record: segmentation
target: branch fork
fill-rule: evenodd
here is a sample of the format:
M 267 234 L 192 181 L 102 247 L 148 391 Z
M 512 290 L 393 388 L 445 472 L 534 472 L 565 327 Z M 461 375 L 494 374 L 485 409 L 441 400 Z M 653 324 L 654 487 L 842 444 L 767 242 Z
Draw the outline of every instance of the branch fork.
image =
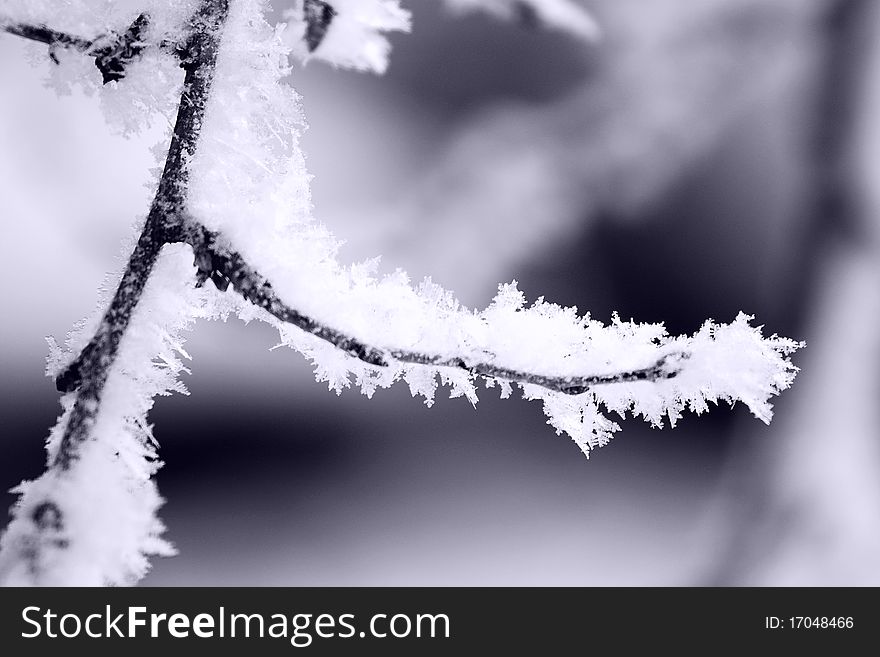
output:
M 52 58 L 52 48 L 72 48 L 93 58 L 106 83 L 124 78 L 126 66 L 150 46 L 173 50 L 185 70 L 184 87 L 162 176 L 143 228 L 114 295 L 92 340 L 54 380 L 59 391 L 76 395 L 68 420 L 48 470 L 63 477 L 80 457 L 81 448 L 91 437 L 107 379 L 148 279 L 163 247 L 173 243 L 186 243 L 192 248 L 197 271 L 195 285 L 202 286 L 209 280 L 222 292 L 230 287 L 242 297 L 282 321 L 300 328 L 351 356 L 375 367 L 387 367 L 395 362 L 422 366 L 455 368 L 479 376 L 541 386 L 568 395 L 585 394 L 592 386 L 638 381 L 654 381 L 676 377 L 689 354 L 682 352 L 668 353 L 644 368 L 622 372 L 566 377 L 555 377 L 508 368 L 494 363 L 371 345 L 303 314 L 280 299 L 269 282 L 241 254 L 227 247 L 220 235 L 209 230 L 187 211 L 188 163 L 196 150 L 206 105 L 209 101 L 222 28 L 228 12 L 228 0 L 204 0 L 193 19 L 186 44 L 145 41 L 150 16 L 141 13 L 125 32 L 88 40 L 40 26 L 0 23 L 0 30 L 49 45 Z M 32 569 L 38 569 L 39 546 L 44 543 L 60 547 L 66 546 L 65 519 L 59 504 L 48 498 L 34 506 L 29 516 L 34 528 L 28 559 Z M 331 5 L 318 1 L 305 3 L 309 24 L 308 45 L 312 50 L 319 45 L 334 14 Z
M 66 470 L 77 457 L 79 445 L 86 440 L 99 408 L 102 392 L 119 347 L 159 253 L 166 244 L 184 242 L 192 247 L 197 268 L 196 286 L 200 286 L 211 280 L 221 292 L 231 287 L 244 298 L 284 322 L 290 323 L 373 367 L 386 367 L 394 361 L 408 364 L 461 369 L 474 375 L 536 385 L 569 395 L 585 394 L 592 386 L 637 381 L 653 381 L 675 377 L 689 354 L 681 352 L 667 354 L 644 368 L 622 372 L 566 377 L 556 377 L 508 368 L 489 362 L 473 362 L 457 356 L 444 356 L 369 345 L 355 337 L 329 327 L 285 304 L 275 293 L 271 284 L 237 252 L 221 246 L 220 236 L 206 229 L 199 221 L 185 212 L 188 176 L 186 162 L 196 149 L 205 108 L 208 102 L 219 45 L 219 35 L 228 11 L 228 0 L 206 0 L 191 21 L 190 36 L 185 44 L 172 47 L 186 72 L 177 118 L 162 176 L 143 229 L 112 300 L 94 337 L 75 359 L 55 378 L 58 391 L 78 394 L 52 467 Z M 42 26 L 2 24 L 4 31 L 57 47 L 71 47 L 92 57 L 107 82 L 124 78 L 125 66 L 136 58 L 150 44 L 142 39 L 149 25 L 149 16 L 141 13 L 124 33 L 107 35 L 91 41 Z M 309 38 L 310 47 L 318 45 L 317 31 L 325 30 L 334 14 L 329 4 L 307 2 L 306 15 L 313 32 Z M 168 49 L 168 41 L 158 44 Z

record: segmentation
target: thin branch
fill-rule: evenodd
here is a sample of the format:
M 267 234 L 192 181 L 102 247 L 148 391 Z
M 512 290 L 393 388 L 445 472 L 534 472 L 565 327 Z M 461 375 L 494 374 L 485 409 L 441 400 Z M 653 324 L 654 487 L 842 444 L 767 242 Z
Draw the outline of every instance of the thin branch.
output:
M 87 346 L 56 380 L 59 389 L 70 392 L 78 390 L 55 456 L 48 469 L 62 475 L 69 472 L 80 457 L 81 447 L 91 436 L 99 411 L 104 388 L 135 309 L 163 246 L 176 240 L 181 230 L 178 222 L 186 197 L 188 177 L 187 162 L 195 151 L 213 78 L 219 44 L 219 34 L 228 13 L 228 0 L 205 0 L 191 22 L 187 43 L 176 51 L 186 72 L 176 120 L 162 176 L 143 229 L 112 300 L 95 335 Z M 93 55 L 106 81 L 122 77 L 127 62 L 138 55 L 145 45 L 140 40 L 149 18 L 142 14 L 124 34 L 90 42 L 42 27 L 3 25 L 7 32 L 53 45 L 68 45 Z M 58 501 L 48 494 L 29 512 L 34 534 L 22 539 L 20 550 L 34 581 L 39 581 L 42 566 L 42 550 L 48 545 L 62 550 L 69 546 L 65 517 Z
M 14 35 L 49 45 L 49 57 L 57 64 L 59 63 L 54 50 L 59 47 L 71 48 L 94 58 L 96 66 L 101 73 L 104 84 L 124 78 L 126 66 L 139 57 L 149 44 L 142 39 L 151 19 L 148 14 L 142 12 L 123 33 L 111 32 L 91 40 L 52 29 L 44 25 L 34 25 L 14 22 L 9 24 L 0 17 L 0 29 Z M 163 41 L 158 44 L 163 48 L 174 47 L 170 42 Z
M 237 252 L 223 247 L 219 235 L 206 229 L 194 219 L 188 218 L 185 222 L 182 237 L 193 249 L 201 283 L 210 278 L 223 291 L 229 284 L 244 298 L 284 322 L 295 326 L 329 343 L 353 357 L 376 367 L 387 367 L 392 360 L 408 364 L 461 369 L 476 375 L 534 385 L 571 395 L 584 394 L 591 386 L 638 381 L 655 381 L 675 377 L 681 370 L 682 362 L 690 356 L 687 352 L 678 351 L 665 354 L 647 367 L 621 372 L 575 376 L 548 376 L 462 358 L 427 354 L 399 349 L 386 349 L 369 345 L 354 337 L 327 326 L 285 304 L 277 295 L 269 282 Z
M 361 361 L 377 367 L 386 367 L 393 361 L 410 364 L 461 369 L 476 375 L 533 384 L 568 394 L 582 394 L 594 385 L 632 381 L 652 381 L 676 376 L 686 353 L 668 354 L 646 368 L 619 373 L 573 377 L 551 377 L 464 359 L 373 346 L 321 323 L 281 302 L 270 283 L 237 252 L 224 248 L 218 235 L 187 215 L 188 160 L 195 152 L 213 79 L 219 43 L 219 32 L 228 12 L 228 0 L 205 0 L 192 21 L 188 42 L 175 50 L 186 73 L 176 120 L 162 176 L 143 229 L 112 300 L 92 340 L 56 379 L 58 389 L 77 394 L 50 470 L 67 472 L 79 458 L 81 447 L 89 439 L 98 415 L 105 386 L 134 312 L 163 246 L 176 242 L 187 242 L 193 249 L 199 272 L 197 284 L 202 284 L 209 278 L 222 290 L 231 284 L 241 296 L 283 321 L 308 332 Z M 122 78 L 126 65 L 147 46 L 141 39 L 150 19 L 143 13 L 125 33 L 90 41 L 41 26 L 3 25 L 4 31 L 54 46 L 72 47 L 94 57 L 105 82 Z M 29 517 L 42 540 L 63 549 L 67 545 L 64 516 L 57 501 L 48 498 L 36 504 Z M 334 13 L 327 3 L 310 3 L 319 10 L 309 27 L 326 29 Z M 37 548 L 25 555 L 36 578 L 40 556 Z M 324 35 L 311 31 L 308 43 L 317 47 Z
M 673 378 L 681 371 L 682 362 L 690 357 L 687 352 L 678 351 L 665 354 L 649 366 L 633 370 L 612 373 L 562 377 L 538 374 L 482 362 L 469 362 L 459 357 L 445 357 L 428 355 L 410 351 L 394 350 L 389 353 L 394 359 L 406 363 L 465 369 L 473 374 L 512 382 L 535 385 L 570 395 L 585 394 L 592 386 L 641 381 L 654 381 Z
M 178 230 L 177 219 L 185 200 L 188 177 L 186 162 L 195 150 L 213 78 L 219 40 L 218 31 L 226 16 L 228 0 L 207 0 L 193 21 L 192 31 L 186 50 L 188 54 L 184 65 L 187 70 L 176 122 L 160 183 L 142 232 L 113 298 L 94 337 L 83 351 L 57 378 L 56 384 L 62 391 L 80 389 L 53 465 L 65 470 L 76 457 L 80 444 L 87 439 L 97 414 L 104 385 L 132 315 L 162 247 L 173 240 L 174 233 Z
M 199 267 L 199 285 L 209 278 L 222 290 L 230 283 L 239 294 L 277 318 L 300 328 L 370 365 L 385 367 L 392 360 L 404 363 L 466 370 L 472 374 L 536 385 L 571 395 L 584 394 L 591 386 L 636 381 L 655 381 L 676 376 L 687 354 L 679 352 L 664 355 L 649 366 L 624 372 L 557 377 L 527 372 L 488 363 L 398 349 L 385 349 L 370 345 L 307 316 L 282 302 L 267 281 L 236 252 L 219 247 L 218 236 L 184 214 L 188 175 L 185 160 L 194 153 L 213 76 L 217 52 L 217 29 L 225 18 L 228 0 L 206 0 L 193 22 L 189 41 L 177 51 L 187 72 L 165 168 L 144 227 L 113 298 L 94 337 L 82 351 L 55 379 L 59 392 L 79 391 L 54 464 L 65 470 L 76 457 L 80 444 L 86 440 L 97 415 L 104 385 L 134 311 L 163 245 L 174 242 L 189 242 Z M 124 74 L 124 62 L 138 55 L 145 45 L 140 40 L 150 18 L 142 13 L 124 34 L 115 36 L 97 50 L 92 47 L 102 39 L 91 42 L 40 26 L 5 26 L 6 31 L 46 43 L 70 45 L 93 55 L 106 78 L 117 79 Z M 329 4 L 314 1 L 305 5 L 311 27 L 326 29 L 335 14 Z M 320 40 L 316 32 L 309 44 L 316 47 Z
M 222 291 L 230 284 L 244 298 L 282 321 L 289 323 L 326 341 L 352 356 L 369 364 L 382 367 L 388 364 L 385 351 L 367 345 L 357 339 L 324 325 L 288 306 L 281 301 L 268 281 L 249 265 L 239 253 L 222 247 L 218 234 L 208 230 L 193 218 L 188 218 L 181 236 L 193 249 L 202 282 L 210 277 Z
M 71 47 L 81 52 L 87 52 L 92 45 L 92 41 L 73 35 L 51 29 L 43 25 L 33 25 L 18 23 L 1 23 L 0 29 L 17 36 L 36 41 L 52 46 Z
M 189 175 L 187 164 L 196 150 L 211 89 L 219 46 L 219 34 L 228 13 L 228 0 L 204 0 L 191 22 L 186 43 L 154 42 L 160 48 L 173 49 L 186 72 L 171 141 L 160 181 L 143 229 L 111 301 L 89 345 L 55 378 L 59 391 L 77 393 L 49 470 L 59 475 L 68 474 L 80 458 L 83 445 L 91 438 L 100 408 L 105 387 L 136 308 L 164 245 L 185 242 L 192 247 L 198 270 L 197 286 L 210 279 L 222 290 L 230 285 L 244 298 L 280 320 L 297 327 L 374 367 L 388 367 L 392 362 L 464 370 L 474 375 L 536 385 L 571 395 L 583 394 L 596 385 L 635 381 L 653 381 L 675 377 L 688 354 L 681 352 L 666 354 L 647 367 L 624 372 L 566 377 L 541 375 L 459 357 L 451 357 L 373 346 L 317 321 L 282 302 L 269 283 L 241 254 L 227 248 L 220 237 L 189 216 L 186 207 Z M 91 41 L 42 26 L 4 23 L 0 17 L 0 28 L 9 33 L 50 45 L 50 56 L 54 47 L 70 47 L 93 57 L 106 83 L 124 77 L 126 66 L 151 44 L 143 40 L 150 18 L 142 13 L 124 33 L 107 35 Z M 67 548 L 70 542 L 60 500 L 47 493 L 28 512 L 34 533 L 23 540 L 20 549 L 35 581 L 39 580 L 43 547 Z M 335 13 L 329 3 L 313 0 L 305 4 L 309 26 L 306 38 L 311 51 L 319 46 Z

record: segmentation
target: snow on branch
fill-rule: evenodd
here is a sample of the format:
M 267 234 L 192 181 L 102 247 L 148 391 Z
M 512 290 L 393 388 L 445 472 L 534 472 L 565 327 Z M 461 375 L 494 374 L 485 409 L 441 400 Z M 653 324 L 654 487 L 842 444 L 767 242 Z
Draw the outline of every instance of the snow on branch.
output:
M 202 0 L 185 21 L 173 52 L 186 72 L 164 168 L 149 213 L 113 295 L 92 319 L 70 335 L 64 350 L 53 344 L 48 368 L 62 393 L 63 413 L 49 438 L 47 472 L 35 481 L 21 484 L 13 521 L 0 539 L 0 581 L 10 584 L 120 584 L 136 582 L 147 571 L 149 555 L 172 553 L 156 513 L 162 502 L 151 478 L 160 465 L 146 416 L 155 396 L 185 390 L 177 377 L 186 370 L 182 334 L 196 319 L 259 318 L 277 327 L 281 340 L 313 361 L 317 378 L 338 392 L 354 383 L 367 395 L 402 380 L 430 406 L 440 382 L 476 404 L 478 381 L 508 397 L 517 383 L 527 399 L 541 400 L 550 425 L 571 437 L 585 454 L 607 442 L 619 426 L 603 413 L 639 415 L 657 427 L 667 418 L 673 426 L 685 408 L 701 414 L 710 402 L 742 400 L 759 419 L 770 421 L 770 398 L 791 385 L 797 369 L 788 358 L 801 344 L 778 336 L 765 338 L 743 313 L 728 325 L 708 321 L 694 336 L 669 337 L 662 325 L 624 322 L 615 316 L 610 325 L 541 299 L 530 305 L 514 283 L 502 285 L 489 307 L 477 313 L 461 306 L 451 294 L 428 279 L 414 287 L 402 271 L 379 278 L 375 261 L 345 267 L 339 264 L 337 239 L 312 216 L 307 173 L 298 140 L 303 121 L 296 93 L 283 82 L 289 50 L 276 29 L 265 21 L 265 5 L 258 0 Z M 303 43 L 320 53 L 348 11 L 374 12 L 371 25 L 388 28 L 390 17 L 404 20 L 395 1 L 347 3 L 334 0 L 332 14 L 309 5 L 326 33 L 319 38 L 315 25 Z M 146 71 L 131 67 L 110 91 L 137 84 Z M 362 33 L 354 31 L 349 53 L 364 58 Z M 136 39 L 120 50 L 121 57 L 134 48 Z
M 412 305 L 406 315 L 391 320 L 406 324 L 447 324 L 451 334 L 433 336 L 424 343 L 447 347 L 436 353 L 370 344 L 314 320 L 281 302 L 271 285 L 237 253 L 217 246 L 217 237 L 206 230 L 193 244 L 198 260 L 203 262 L 202 277 L 231 282 L 234 290 L 276 319 L 300 329 L 296 334 L 276 323 L 284 343 L 313 359 L 318 377 L 340 392 L 354 378 L 369 397 L 377 387 L 386 387 L 402 379 L 431 406 L 439 379 L 452 387 L 452 396 L 464 396 L 476 404 L 475 378 L 482 377 L 489 388 L 499 384 L 503 398 L 511 395 L 511 383 L 520 385 L 527 399 L 542 399 L 549 423 L 560 433 L 566 432 L 588 457 L 592 448 L 605 444 L 620 427 L 603 416 L 599 406 L 625 417 L 627 411 L 661 427 L 666 417 L 673 427 L 686 408 L 699 414 L 708 410 L 708 403 L 743 401 L 755 416 L 768 424 L 772 416 L 769 399 L 791 385 L 797 370 L 787 357 L 804 344 L 776 336 L 764 338 L 743 312 L 729 325 L 708 321 L 693 337 L 670 337 L 661 325 L 624 322 L 615 317 L 610 327 L 577 314 L 577 310 L 540 301 L 528 308 L 515 283 L 501 286 L 492 306 L 477 314 L 457 307 L 443 291 L 429 283 L 412 295 L 423 303 Z M 328 353 L 308 339 L 310 335 L 336 347 Z M 388 315 L 375 306 L 365 312 L 388 319 Z M 350 318 L 357 318 L 358 309 L 342 303 Z M 383 283 L 372 280 L 359 283 L 381 289 Z M 439 293 L 443 301 L 437 306 L 429 299 Z M 241 317 L 252 318 L 246 310 Z
M 175 387 L 174 377 L 146 383 L 114 368 L 137 306 L 141 303 L 147 286 L 162 249 L 169 240 L 179 208 L 184 201 L 189 174 L 186 163 L 195 150 L 213 78 L 220 32 L 227 10 L 227 0 L 207 0 L 192 20 L 185 63 L 187 71 L 179 111 L 163 174 L 147 220 L 113 298 L 90 342 L 58 378 L 60 389 L 72 391 L 62 401 L 66 411 L 50 436 L 48 470 L 38 481 L 21 484 L 14 519 L 0 541 L 0 578 L 10 583 L 120 584 L 139 580 L 147 570 L 146 555 L 171 553 L 170 547 L 158 537 L 163 528 L 154 515 L 162 501 L 149 477 L 159 466 L 144 416 L 153 396 Z M 168 317 L 167 325 L 186 324 L 185 315 L 180 318 Z M 93 563 L 93 569 L 82 570 L 81 563 Z M 117 386 L 109 389 L 107 385 L 113 376 Z M 145 354 L 148 365 L 156 352 Z M 101 541 L 111 533 L 116 540 Z M 161 334 L 169 330 L 158 323 Z
M 13 22 L 7 23 L 0 21 L 0 26 L 4 31 L 17 36 L 47 44 L 49 48 L 50 56 L 56 64 L 59 63 L 56 52 L 57 48 L 71 48 L 94 58 L 96 66 L 101 73 L 104 83 L 120 80 L 125 76 L 126 66 L 140 55 L 148 44 L 142 39 L 150 21 L 149 16 L 145 13 L 139 15 L 123 33 L 112 32 L 92 40 L 51 29 L 43 25 L 33 25 Z
M 635 370 L 602 374 L 551 376 L 523 371 L 488 362 L 478 362 L 456 355 L 427 354 L 409 350 L 370 346 L 358 339 L 322 324 L 285 304 L 277 295 L 269 282 L 247 263 L 239 253 L 223 247 L 221 237 L 206 230 L 194 220 L 190 220 L 184 231 L 186 241 L 193 247 L 201 284 L 210 278 L 220 291 L 225 291 L 229 285 L 245 299 L 280 320 L 331 344 L 337 349 L 369 365 L 385 368 L 395 362 L 437 368 L 457 368 L 476 376 L 538 386 L 570 395 L 584 394 L 592 386 L 639 381 L 655 381 L 676 376 L 680 370 L 680 363 L 690 356 L 685 352 L 671 352 L 660 356 L 656 362 Z

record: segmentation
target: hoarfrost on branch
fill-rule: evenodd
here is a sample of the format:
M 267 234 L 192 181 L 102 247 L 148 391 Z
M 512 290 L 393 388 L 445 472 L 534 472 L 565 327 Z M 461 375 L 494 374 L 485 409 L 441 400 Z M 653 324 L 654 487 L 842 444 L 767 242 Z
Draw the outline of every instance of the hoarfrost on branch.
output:
M 69 335 L 64 347 L 52 343 L 48 369 L 62 392 L 62 415 L 49 437 L 47 471 L 38 480 L 21 483 L 13 520 L 0 541 L 0 579 L 8 584 L 129 584 L 146 574 L 149 556 L 173 554 L 156 513 L 162 502 L 151 477 L 160 466 L 147 415 L 155 396 L 185 390 L 178 376 L 186 371 L 183 335 L 197 319 L 259 319 L 277 327 L 281 343 L 301 352 L 312 364 L 317 378 L 337 392 L 354 385 L 367 395 L 401 380 L 430 406 L 440 383 L 475 404 L 480 382 L 508 397 L 517 384 L 525 399 L 540 400 L 555 432 L 568 434 L 585 454 L 606 443 L 619 427 L 606 413 L 639 415 L 655 426 L 675 423 L 685 408 L 702 414 L 710 403 L 743 401 L 759 420 L 771 420 L 770 398 L 791 385 L 797 369 L 788 358 L 801 343 L 763 333 L 745 313 L 724 325 L 709 320 L 692 336 L 669 336 L 662 325 L 627 322 L 615 316 L 609 325 L 542 299 L 529 303 L 514 282 L 501 285 L 487 309 L 471 311 L 429 279 L 414 285 L 403 271 L 379 277 L 376 260 L 344 266 L 337 257 L 339 241 L 312 216 L 308 175 L 298 141 L 304 123 L 297 94 L 285 81 L 291 57 L 302 62 L 312 58 L 361 70 L 384 72 L 390 47 L 383 33 L 409 30 L 409 14 L 394 0 L 304 0 L 284 15 L 288 25 L 270 25 L 261 0 L 122 0 L 111 3 L 8 2 L 0 3 L 0 25 L 6 32 L 47 44 L 53 60 L 62 63 L 53 74 L 60 89 L 77 83 L 99 94 L 109 124 L 126 133 L 136 130 L 157 115 L 176 116 L 156 194 L 114 293 L 101 300 L 95 314 Z M 484 2 L 484 8 L 497 14 L 525 7 L 550 26 L 564 23 L 583 37 L 595 34 L 590 16 L 567 1 L 512 3 Z M 450 2 L 467 9 L 476 2 Z

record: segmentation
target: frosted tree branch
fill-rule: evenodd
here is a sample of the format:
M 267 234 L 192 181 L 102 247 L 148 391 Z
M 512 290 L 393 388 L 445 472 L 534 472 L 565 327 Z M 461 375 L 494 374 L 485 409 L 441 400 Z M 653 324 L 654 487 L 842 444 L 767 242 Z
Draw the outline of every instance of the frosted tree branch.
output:
M 177 227 L 180 210 L 185 201 L 188 176 L 186 161 L 195 151 L 211 86 L 218 45 L 218 27 L 223 22 L 227 9 L 226 0 L 209 0 L 194 20 L 192 35 L 184 50 L 183 66 L 186 70 L 183 92 L 167 158 L 160 182 L 143 229 L 110 305 L 94 337 L 76 360 L 59 375 L 55 382 L 59 390 L 67 393 L 79 387 L 79 392 L 56 458 L 56 466 L 66 469 L 74 458 L 79 444 L 87 438 L 89 427 L 93 424 L 109 369 L 114 362 L 120 343 L 161 249 L 167 243 Z
M 11 22 L 0 21 L 0 29 L 16 36 L 35 41 L 51 46 L 71 47 L 81 52 L 86 52 L 91 48 L 93 41 L 49 28 L 44 25 L 34 25 Z
M 181 64 L 186 71 L 177 118 L 162 176 L 143 229 L 112 300 L 93 338 L 77 358 L 56 378 L 56 386 L 63 392 L 76 391 L 76 396 L 53 460 L 49 463 L 49 472 L 63 473 L 71 469 L 79 458 L 82 445 L 89 440 L 98 414 L 110 370 L 116 359 L 121 341 L 129 326 L 133 312 L 139 301 L 161 250 L 176 230 L 181 208 L 185 202 L 188 177 L 187 161 L 194 153 L 213 79 L 221 28 L 228 10 L 227 0 L 206 0 L 192 20 L 189 40 L 181 50 Z M 64 515 L 56 501 L 48 498 L 32 507 L 31 518 L 35 532 L 25 540 L 21 552 L 34 579 L 38 582 L 44 554 L 36 547 L 46 542 L 57 549 L 66 547 Z M 118 42 L 126 45 L 101 52 L 119 52 L 123 56 L 135 50 L 136 46 L 124 37 Z M 142 14 L 125 34 L 135 38 L 148 19 Z M 53 38 L 60 33 L 41 29 L 35 33 L 42 37 Z
M 193 248 L 201 282 L 210 278 L 222 292 L 230 285 L 244 298 L 283 322 L 291 324 L 329 343 L 351 356 L 373 366 L 387 367 L 391 360 L 414 365 L 455 368 L 477 375 L 519 383 L 530 384 L 571 395 L 584 394 L 591 386 L 638 381 L 653 381 L 675 377 L 680 370 L 681 362 L 689 358 L 686 352 L 667 353 L 649 366 L 629 371 L 561 377 L 529 372 L 485 362 L 474 362 L 460 356 L 441 356 L 400 349 L 371 346 L 354 337 L 327 326 L 285 304 L 275 292 L 271 284 L 238 253 L 218 245 L 222 243 L 218 235 L 207 230 L 191 217 L 183 232 L 185 239 Z
M 76 467 L 83 447 L 91 438 L 101 407 L 107 381 L 130 323 L 163 247 L 182 241 L 192 246 L 197 267 L 197 286 L 210 278 L 221 291 L 230 284 L 243 298 L 277 318 L 331 344 L 343 352 L 371 366 L 387 368 L 391 361 L 435 368 L 453 368 L 474 375 L 534 385 L 570 395 L 584 394 L 593 385 L 674 378 L 686 353 L 667 354 L 647 367 L 615 373 L 560 377 L 539 374 L 486 362 L 475 362 L 459 356 L 443 356 L 396 348 L 373 346 L 311 318 L 281 301 L 270 283 L 236 251 L 220 246 L 223 241 L 186 211 L 189 175 L 188 162 L 195 154 L 214 75 L 221 28 L 228 10 L 227 0 L 206 0 L 192 21 L 187 42 L 174 48 L 186 73 L 168 153 L 158 187 L 143 228 L 115 292 L 95 334 L 76 358 L 55 377 L 58 391 L 75 395 L 61 436 L 44 478 L 64 477 L 64 473 Z M 5 24 L 6 32 L 56 47 L 70 47 L 94 58 L 105 83 L 125 77 L 125 66 L 147 46 L 141 39 L 150 19 L 142 13 L 124 33 L 88 40 L 42 26 Z M 51 551 L 68 549 L 71 541 L 62 505 L 55 499 L 57 484 L 30 505 L 29 517 L 19 519 L 30 525 L 19 538 L 19 558 L 33 582 L 41 582 Z M 303 8 L 308 27 L 305 38 L 310 51 L 319 46 L 335 13 L 327 2 L 306 2 Z
M 619 427 L 601 414 L 600 405 L 623 416 L 629 411 L 659 426 L 666 417 L 673 425 L 685 407 L 701 414 L 709 402 L 742 400 L 763 421 L 771 419 L 770 397 L 791 385 L 796 369 L 787 358 L 800 344 L 775 336 L 765 339 L 744 314 L 729 325 L 706 324 L 693 337 L 669 337 L 662 326 L 614 321 L 611 327 L 541 300 L 528 309 L 515 284 L 502 286 L 493 304 L 479 314 L 462 309 L 449 293 L 427 281 L 415 291 L 402 273 L 378 282 L 367 270 L 344 270 L 336 263 L 334 238 L 313 221 L 308 211 L 307 175 L 297 143 L 299 111 L 294 93 L 279 83 L 288 53 L 262 15 L 264 5 L 250 0 L 201 0 L 195 15 L 179 14 L 174 26 L 186 23 L 183 36 L 147 40 L 152 20 L 143 12 L 125 31 L 88 40 L 39 25 L 0 21 L 5 32 L 57 47 L 72 48 L 94 58 L 106 84 L 126 77 L 126 67 L 152 45 L 174 53 L 185 73 L 170 143 L 155 197 L 116 290 L 89 341 L 69 342 L 69 353 L 79 353 L 55 377 L 65 411 L 49 438 L 47 471 L 37 480 L 21 484 L 13 521 L 0 540 L 0 580 L 13 583 L 132 583 L 148 570 L 147 555 L 171 553 L 155 513 L 162 502 L 150 477 L 159 466 L 146 416 L 153 397 L 177 388 L 179 333 L 193 318 L 226 316 L 222 302 L 191 286 L 194 262 L 196 288 L 211 280 L 221 293 L 231 287 L 246 303 L 236 307 L 240 315 L 251 316 L 255 307 L 280 329 L 282 340 L 315 361 L 317 376 L 339 391 L 353 376 L 367 395 L 402 378 L 431 404 L 438 377 L 475 403 L 474 378 L 500 383 L 503 397 L 518 383 L 527 399 L 542 399 L 549 423 L 559 432 L 568 433 L 585 453 L 607 441 Z M 298 15 L 305 25 L 299 45 L 335 64 L 376 71 L 385 69 L 388 45 L 381 32 L 409 29 L 409 15 L 393 0 L 307 0 Z M 280 217 L 293 208 L 297 218 L 285 224 Z M 51 360 L 57 365 L 62 360 L 58 349 Z
M 212 0 L 195 19 L 190 41 L 179 50 L 186 73 L 183 92 L 167 158 L 158 189 L 143 229 L 113 298 L 94 337 L 74 361 L 55 378 L 59 392 L 79 391 L 55 460 L 55 466 L 65 470 L 76 457 L 78 447 L 87 437 L 99 409 L 102 391 L 122 339 L 161 249 L 167 244 L 185 241 L 193 247 L 202 282 L 209 276 L 221 290 L 226 279 L 244 298 L 279 319 L 328 342 L 351 356 L 371 365 L 385 367 L 390 359 L 409 364 L 462 369 L 477 375 L 536 385 L 567 394 L 582 394 L 594 385 L 673 378 L 678 372 L 680 363 L 688 354 L 666 355 L 648 366 L 630 371 L 557 377 L 528 372 L 484 362 L 471 362 L 463 357 L 434 355 L 400 349 L 369 346 L 356 338 L 316 321 L 282 302 L 267 281 L 236 252 L 217 249 L 218 237 L 191 217 L 183 218 L 188 174 L 184 161 L 195 152 L 205 107 L 210 91 L 217 51 L 217 23 L 222 22 L 227 6 L 224 0 Z M 307 36 L 310 49 L 316 48 L 334 15 L 333 7 L 323 2 L 305 2 L 304 11 L 310 27 Z M 128 52 L 148 19 L 143 13 L 117 43 L 122 44 L 112 52 Z M 36 33 L 52 42 L 66 43 L 75 38 L 39 27 Z M 87 53 L 93 42 L 77 41 Z
M 54 50 L 60 47 L 71 48 L 94 58 L 96 67 L 101 71 L 104 84 L 121 79 L 125 76 L 125 69 L 128 64 L 139 56 L 148 44 L 142 39 L 151 19 L 146 13 L 141 13 L 124 32 L 107 34 L 92 40 L 51 29 L 43 25 L 34 25 L 19 23 L 4 23 L 0 20 L 0 28 L 13 35 L 47 44 L 51 58 L 57 64 L 58 60 Z M 171 43 L 163 42 L 162 47 L 170 47 Z

